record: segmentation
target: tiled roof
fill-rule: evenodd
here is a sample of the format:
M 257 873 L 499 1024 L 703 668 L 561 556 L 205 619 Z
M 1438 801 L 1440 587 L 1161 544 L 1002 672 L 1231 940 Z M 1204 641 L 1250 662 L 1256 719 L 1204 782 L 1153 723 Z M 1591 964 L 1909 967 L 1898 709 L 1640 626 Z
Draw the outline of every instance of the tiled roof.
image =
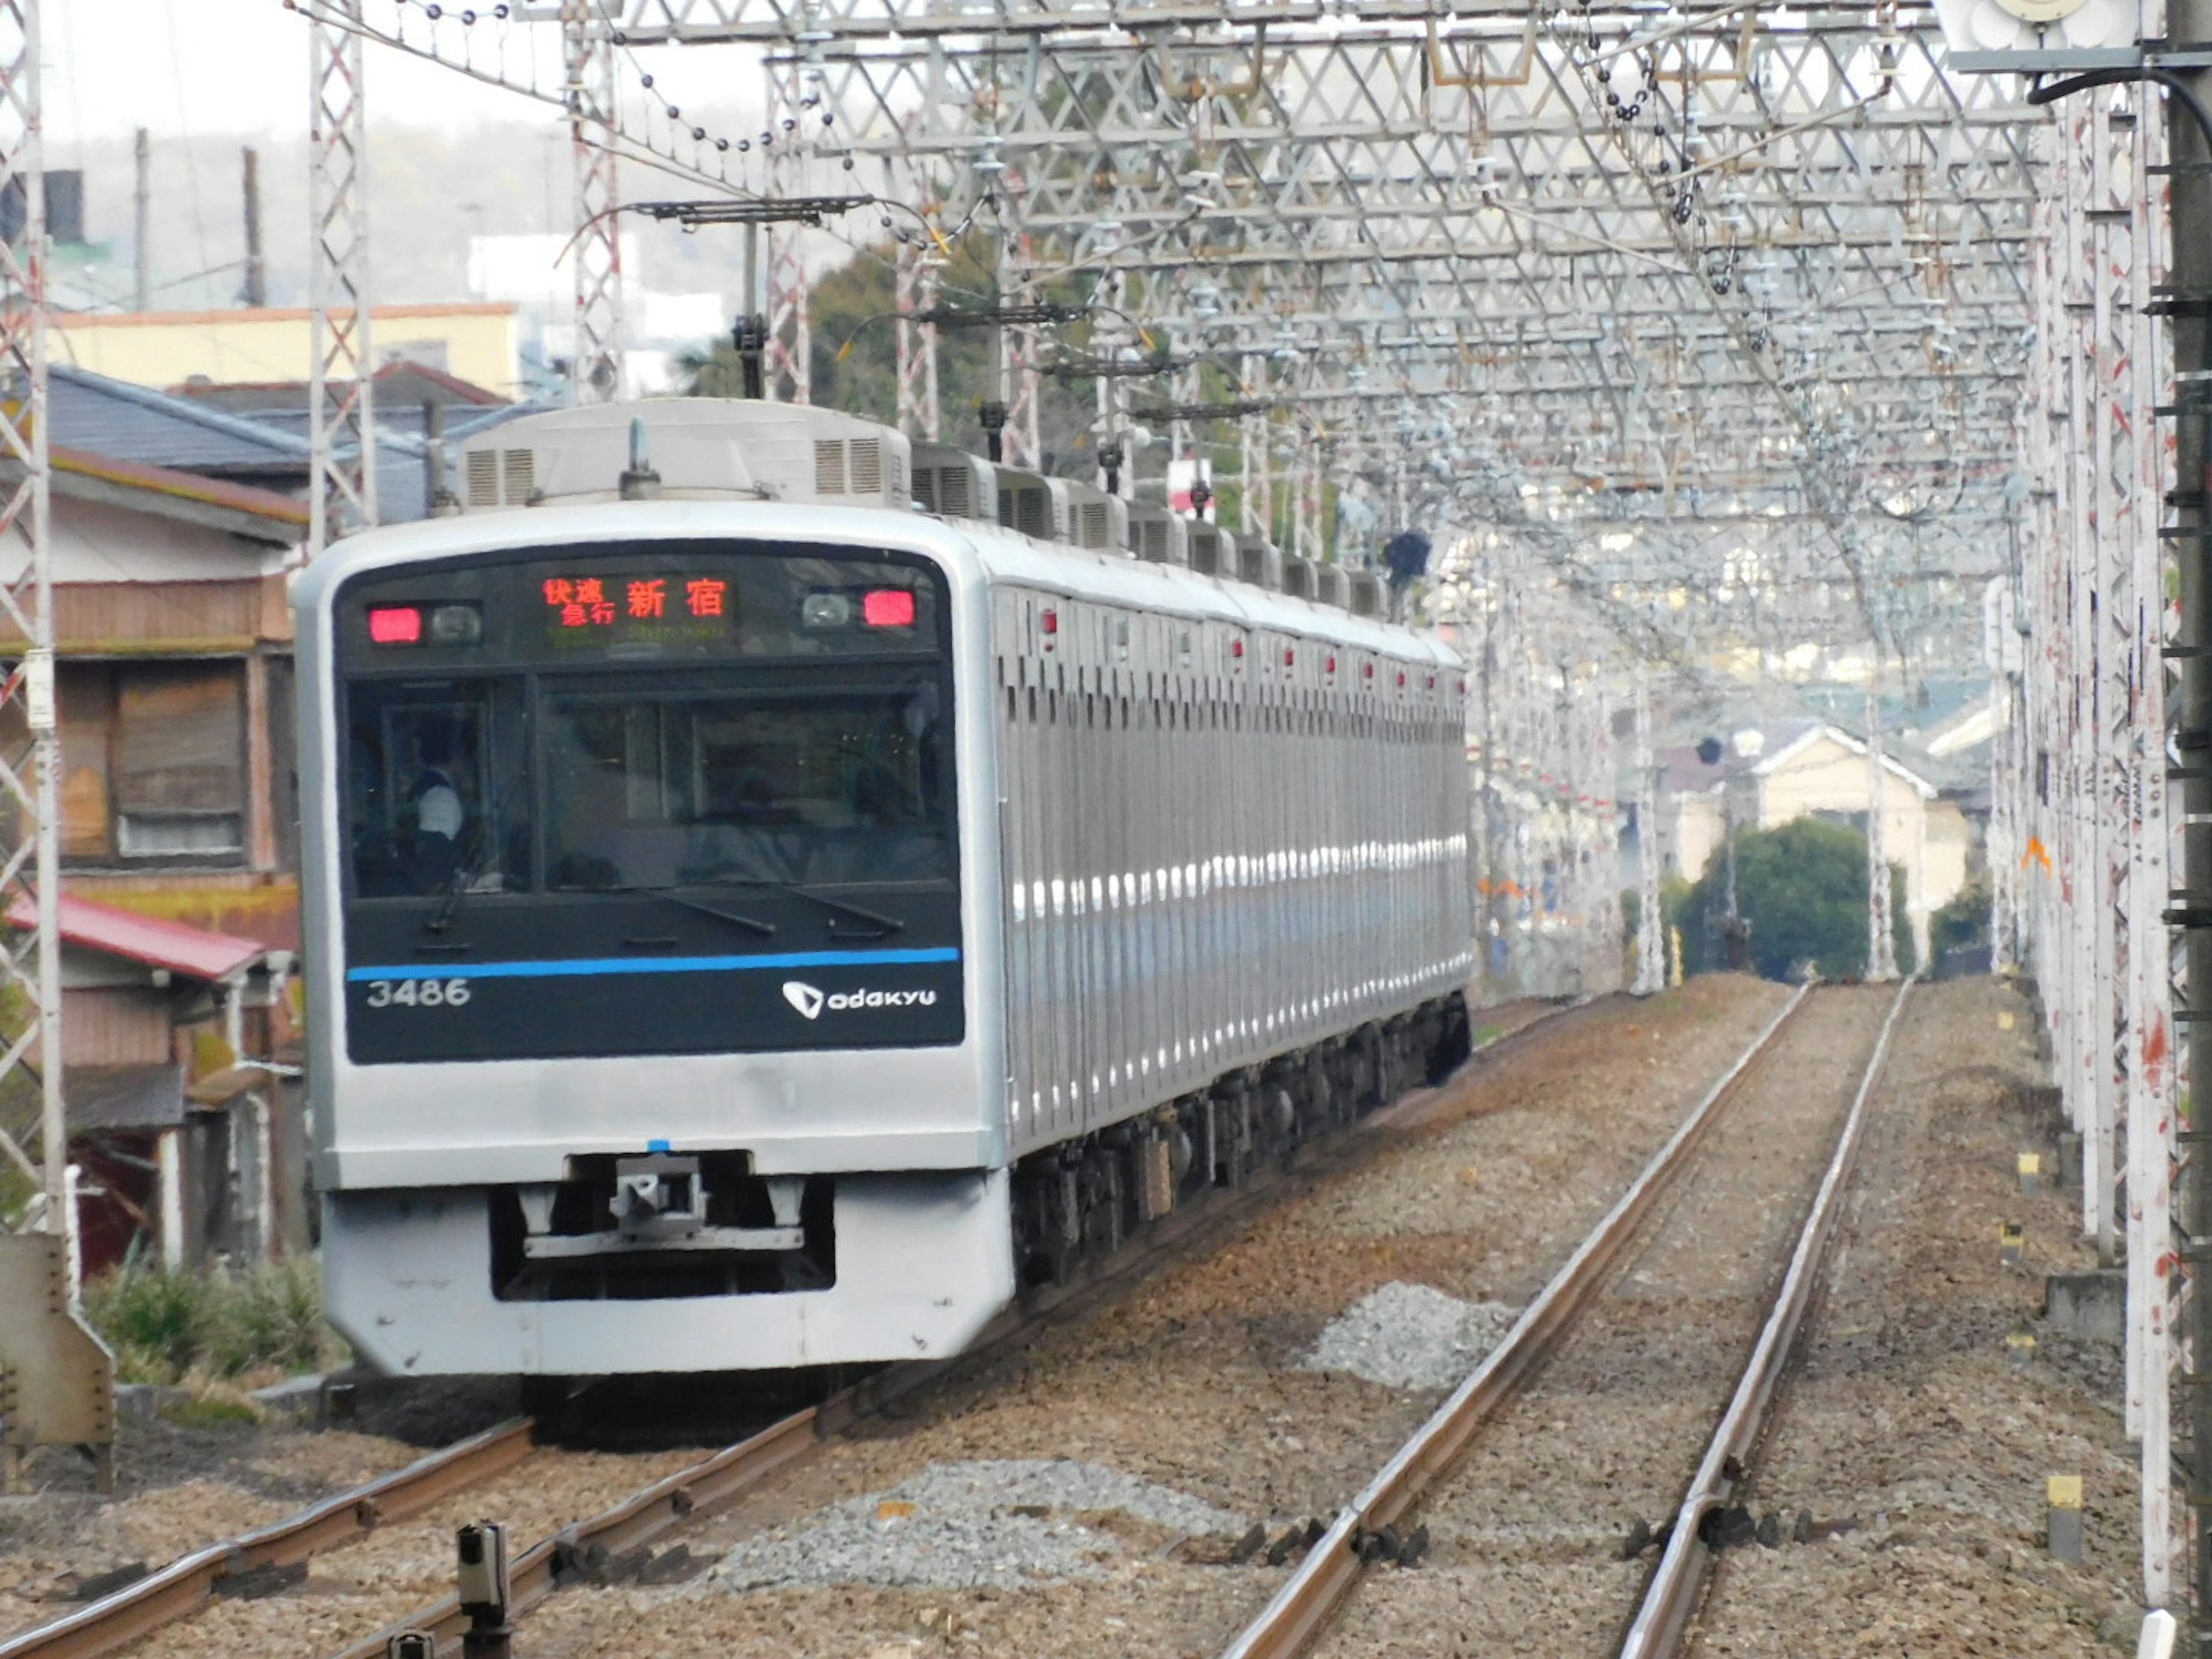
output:
M 403 359 L 387 363 L 374 375 L 380 412 L 392 404 L 420 404 L 424 401 L 484 409 L 504 407 L 512 400 L 435 367 Z M 306 381 L 216 382 L 198 380 L 170 387 L 167 394 L 201 406 L 242 415 L 287 410 L 305 412 L 311 390 Z
M 305 475 L 310 461 L 307 441 L 155 390 L 57 362 L 50 369 L 49 417 L 51 439 L 58 444 L 180 471 L 225 474 Z

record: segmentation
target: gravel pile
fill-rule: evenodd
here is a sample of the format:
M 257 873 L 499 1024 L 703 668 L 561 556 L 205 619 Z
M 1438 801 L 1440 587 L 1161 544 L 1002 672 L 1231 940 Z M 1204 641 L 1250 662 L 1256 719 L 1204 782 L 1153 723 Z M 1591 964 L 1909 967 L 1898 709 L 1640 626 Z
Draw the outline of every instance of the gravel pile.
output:
M 726 1590 L 839 1583 L 960 1589 L 1109 1576 L 1125 1546 L 1113 1533 L 1077 1517 L 1119 1515 L 1179 1535 L 1236 1535 L 1248 1526 L 1247 1519 L 1174 1490 L 1091 1462 L 1021 1459 L 970 1461 L 934 1465 L 883 1492 L 836 1504 L 798 1522 L 754 1536 L 731 1551 L 708 1577 Z
M 1370 1291 L 1325 1327 L 1311 1351 L 1299 1363 L 1301 1370 L 1351 1374 L 1401 1390 L 1450 1389 L 1464 1379 L 1519 1318 L 1519 1310 L 1495 1301 L 1468 1303 L 1425 1285 L 1394 1281 Z

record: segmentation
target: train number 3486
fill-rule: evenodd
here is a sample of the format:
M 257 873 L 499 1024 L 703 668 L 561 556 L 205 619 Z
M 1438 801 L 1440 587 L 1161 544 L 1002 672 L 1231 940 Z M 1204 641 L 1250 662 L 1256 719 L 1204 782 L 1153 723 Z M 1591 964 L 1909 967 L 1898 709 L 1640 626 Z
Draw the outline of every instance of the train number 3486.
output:
M 465 1006 L 471 999 L 471 988 L 465 978 L 379 980 L 369 982 L 366 1006 L 373 1009 L 390 1006 L 430 1007 Z

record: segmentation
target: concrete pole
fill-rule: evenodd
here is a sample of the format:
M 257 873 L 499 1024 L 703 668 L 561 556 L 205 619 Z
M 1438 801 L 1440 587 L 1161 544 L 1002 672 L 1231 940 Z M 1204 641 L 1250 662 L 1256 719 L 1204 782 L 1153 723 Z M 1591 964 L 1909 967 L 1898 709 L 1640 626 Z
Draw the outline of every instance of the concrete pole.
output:
M 150 138 L 147 128 L 137 129 L 134 143 L 134 308 L 142 313 L 150 309 L 152 290 L 149 228 L 150 212 Z
M 266 271 L 262 238 L 262 210 L 258 152 L 249 145 L 241 150 L 243 210 L 246 257 L 243 290 L 244 304 L 250 308 L 262 308 L 267 306 Z

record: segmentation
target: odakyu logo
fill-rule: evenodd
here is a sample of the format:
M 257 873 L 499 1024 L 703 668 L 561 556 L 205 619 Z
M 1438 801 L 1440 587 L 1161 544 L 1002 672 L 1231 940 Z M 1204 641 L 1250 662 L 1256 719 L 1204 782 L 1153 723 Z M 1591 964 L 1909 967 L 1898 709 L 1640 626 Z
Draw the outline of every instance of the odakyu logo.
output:
M 840 1012 L 934 1006 L 938 997 L 935 990 L 884 991 L 865 989 L 831 994 L 803 981 L 788 981 L 781 987 L 783 996 L 797 1012 L 810 1021 L 817 1020 L 824 1011 Z

